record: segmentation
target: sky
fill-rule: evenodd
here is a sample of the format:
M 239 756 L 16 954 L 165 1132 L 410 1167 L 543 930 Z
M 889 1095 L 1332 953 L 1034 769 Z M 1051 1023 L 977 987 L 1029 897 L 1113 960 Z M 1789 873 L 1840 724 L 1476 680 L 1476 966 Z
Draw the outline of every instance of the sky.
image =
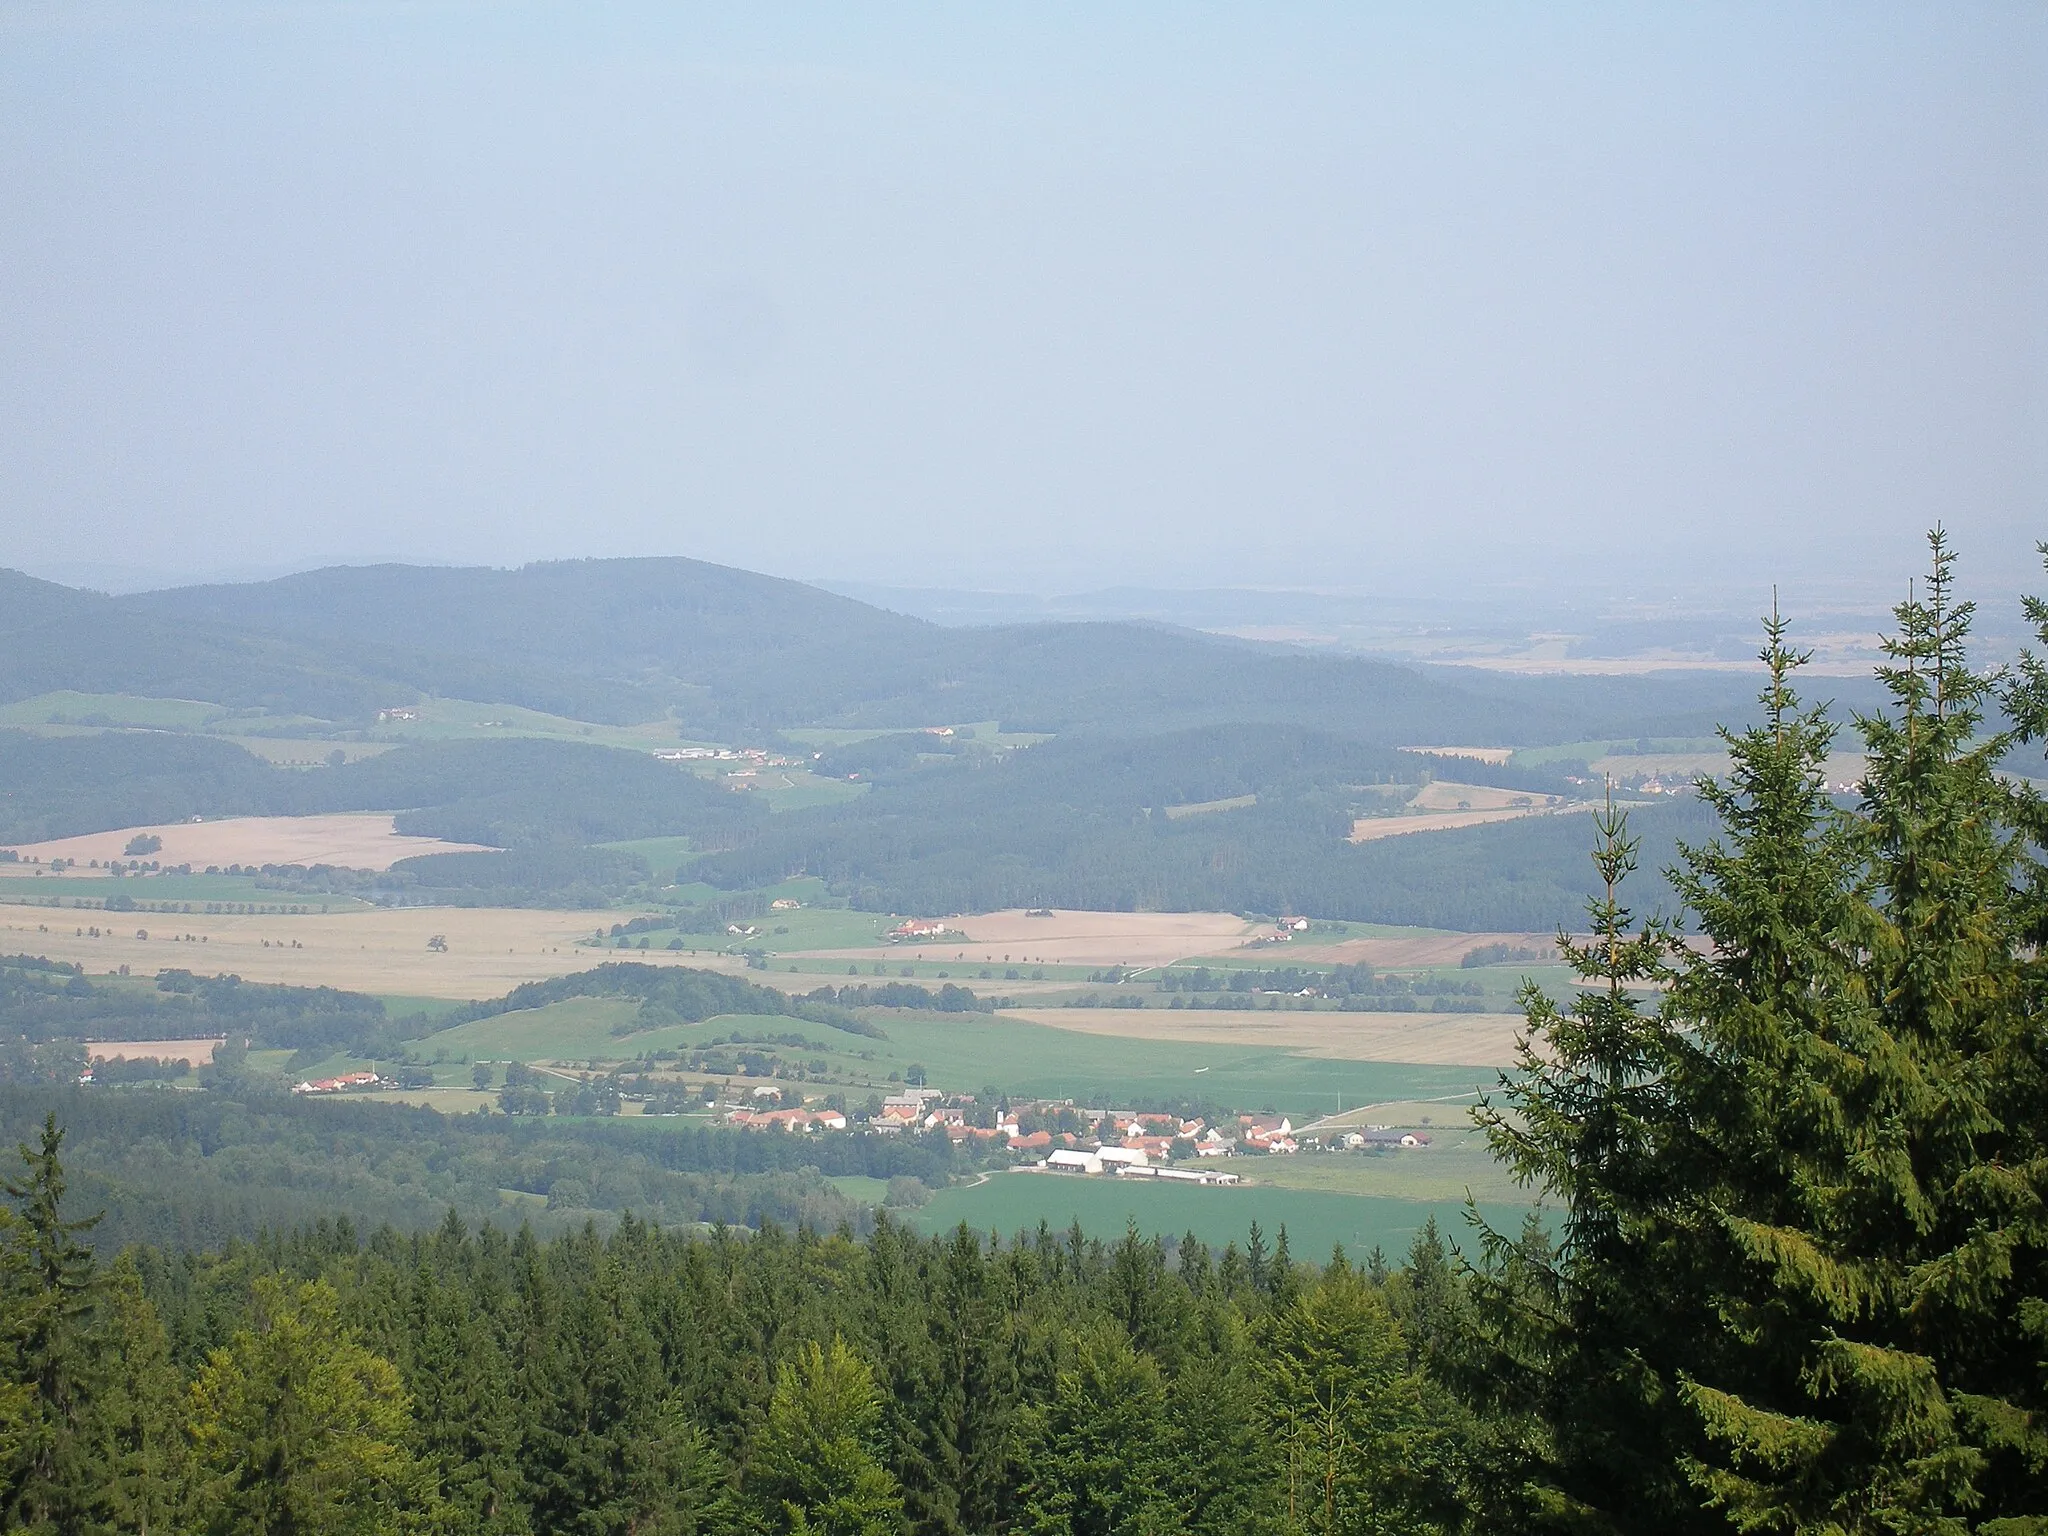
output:
M 1415 596 L 1584 586 L 1687 595 L 1787 586 L 1897 590 L 1934 521 L 1956 532 L 1969 579 L 2025 585 L 2048 515 L 2048 6 L 2013 4 L 1069 4 L 951 5 L 326 3 L 0 4 L 0 564 L 110 586 L 390 559 L 505 565 L 563 557 L 681 554 L 804 579 L 1044 593 L 1114 587 L 1280 586 Z

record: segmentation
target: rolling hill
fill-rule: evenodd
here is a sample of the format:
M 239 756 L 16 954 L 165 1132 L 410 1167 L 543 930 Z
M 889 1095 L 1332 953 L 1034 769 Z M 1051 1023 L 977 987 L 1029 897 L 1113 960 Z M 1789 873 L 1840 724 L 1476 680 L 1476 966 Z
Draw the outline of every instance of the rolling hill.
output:
M 1295 651 L 1140 623 L 1059 623 L 949 629 L 785 580 L 680 558 L 553 562 L 511 570 L 390 566 L 334 568 L 259 583 L 191 587 L 108 599 L 4 573 L 0 703 L 59 689 L 186 697 L 360 725 L 381 708 L 427 695 L 518 705 L 576 719 L 619 724 L 674 716 L 686 728 L 711 737 L 805 725 L 878 728 L 997 718 L 1016 730 L 1141 732 L 1248 721 L 1306 726 L 1385 746 L 1429 741 L 1527 745 L 1611 734 L 1694 732 L 1745 709 L 1748 682 L 1730 677 L 1518 679 Z

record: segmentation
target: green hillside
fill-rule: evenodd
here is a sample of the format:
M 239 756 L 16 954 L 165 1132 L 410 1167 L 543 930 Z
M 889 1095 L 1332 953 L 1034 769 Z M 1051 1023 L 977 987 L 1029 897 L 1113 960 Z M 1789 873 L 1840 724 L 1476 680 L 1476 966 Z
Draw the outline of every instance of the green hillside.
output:
M 7 573 L 0 595 L 0 705 L 65 689 L 203 700 L 362 727 L 382 709 L 428 695 L 516 706 L 564 719 L 619 725 L 675 715 L 686 728 L 715 735 L 800 726 L 876 729 L 985 718 L 1019 731 L 1156 730 L 1246 719 L 1313 726 L 1385 745 L 1449 741 L 1511 745 L 1704 730 L 1713 718 L 1742 708 L 1745 691 L 1725 678 L 1509 679 L 1256 645 L 1141 623 L 1062 623 L 946 629 L 789 581 L 684 559 L 549 562 L 513 570 L 388 566 L 327 569 L 260 583 L 196 587 L 110 598 Z

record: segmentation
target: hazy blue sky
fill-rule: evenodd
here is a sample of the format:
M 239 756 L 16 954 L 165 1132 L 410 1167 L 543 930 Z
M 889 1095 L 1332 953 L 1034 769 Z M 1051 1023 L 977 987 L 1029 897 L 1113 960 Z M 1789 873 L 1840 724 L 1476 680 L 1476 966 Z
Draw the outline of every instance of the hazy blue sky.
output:
M 1650 586 L 1881 577 L 1918 565 L 1912 533 L 1939 517 L 1961 532 L 1977 575 L 2018 580 L 2048 507 L 2048 8 L 2040 4 L 978 5 L 53 4 L 0 2 L 0 565 L 200 572 L 393 557 L 508 563 L 549 556 L 682 553 L 803 577 L 1052 590 L 1125 582 L 1431 586 L 1577 578 L 1604 557 Z

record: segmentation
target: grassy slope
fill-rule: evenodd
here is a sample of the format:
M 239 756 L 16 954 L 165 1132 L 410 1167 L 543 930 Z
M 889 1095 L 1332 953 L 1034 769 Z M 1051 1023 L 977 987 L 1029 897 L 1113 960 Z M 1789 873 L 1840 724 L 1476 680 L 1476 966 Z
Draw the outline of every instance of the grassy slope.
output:
M 725 1016 L 696 1025 L 679 1024 L 625 1035 L 614 1035 L 614 1027 L 634 1018 L 640 1005 L 634 1000 L 614 998 L 576 998 L 538 1008 L 495 1016 L 435 1033 L 423 1043 L 433 1049 L 473 1058 L 535 1060 L 620 1060 L 644 1051 L 690 1045 L 737 1028 L 744 1031 L 801 1032 L 817 1037 L 832 1032 L 785 1017 Z

